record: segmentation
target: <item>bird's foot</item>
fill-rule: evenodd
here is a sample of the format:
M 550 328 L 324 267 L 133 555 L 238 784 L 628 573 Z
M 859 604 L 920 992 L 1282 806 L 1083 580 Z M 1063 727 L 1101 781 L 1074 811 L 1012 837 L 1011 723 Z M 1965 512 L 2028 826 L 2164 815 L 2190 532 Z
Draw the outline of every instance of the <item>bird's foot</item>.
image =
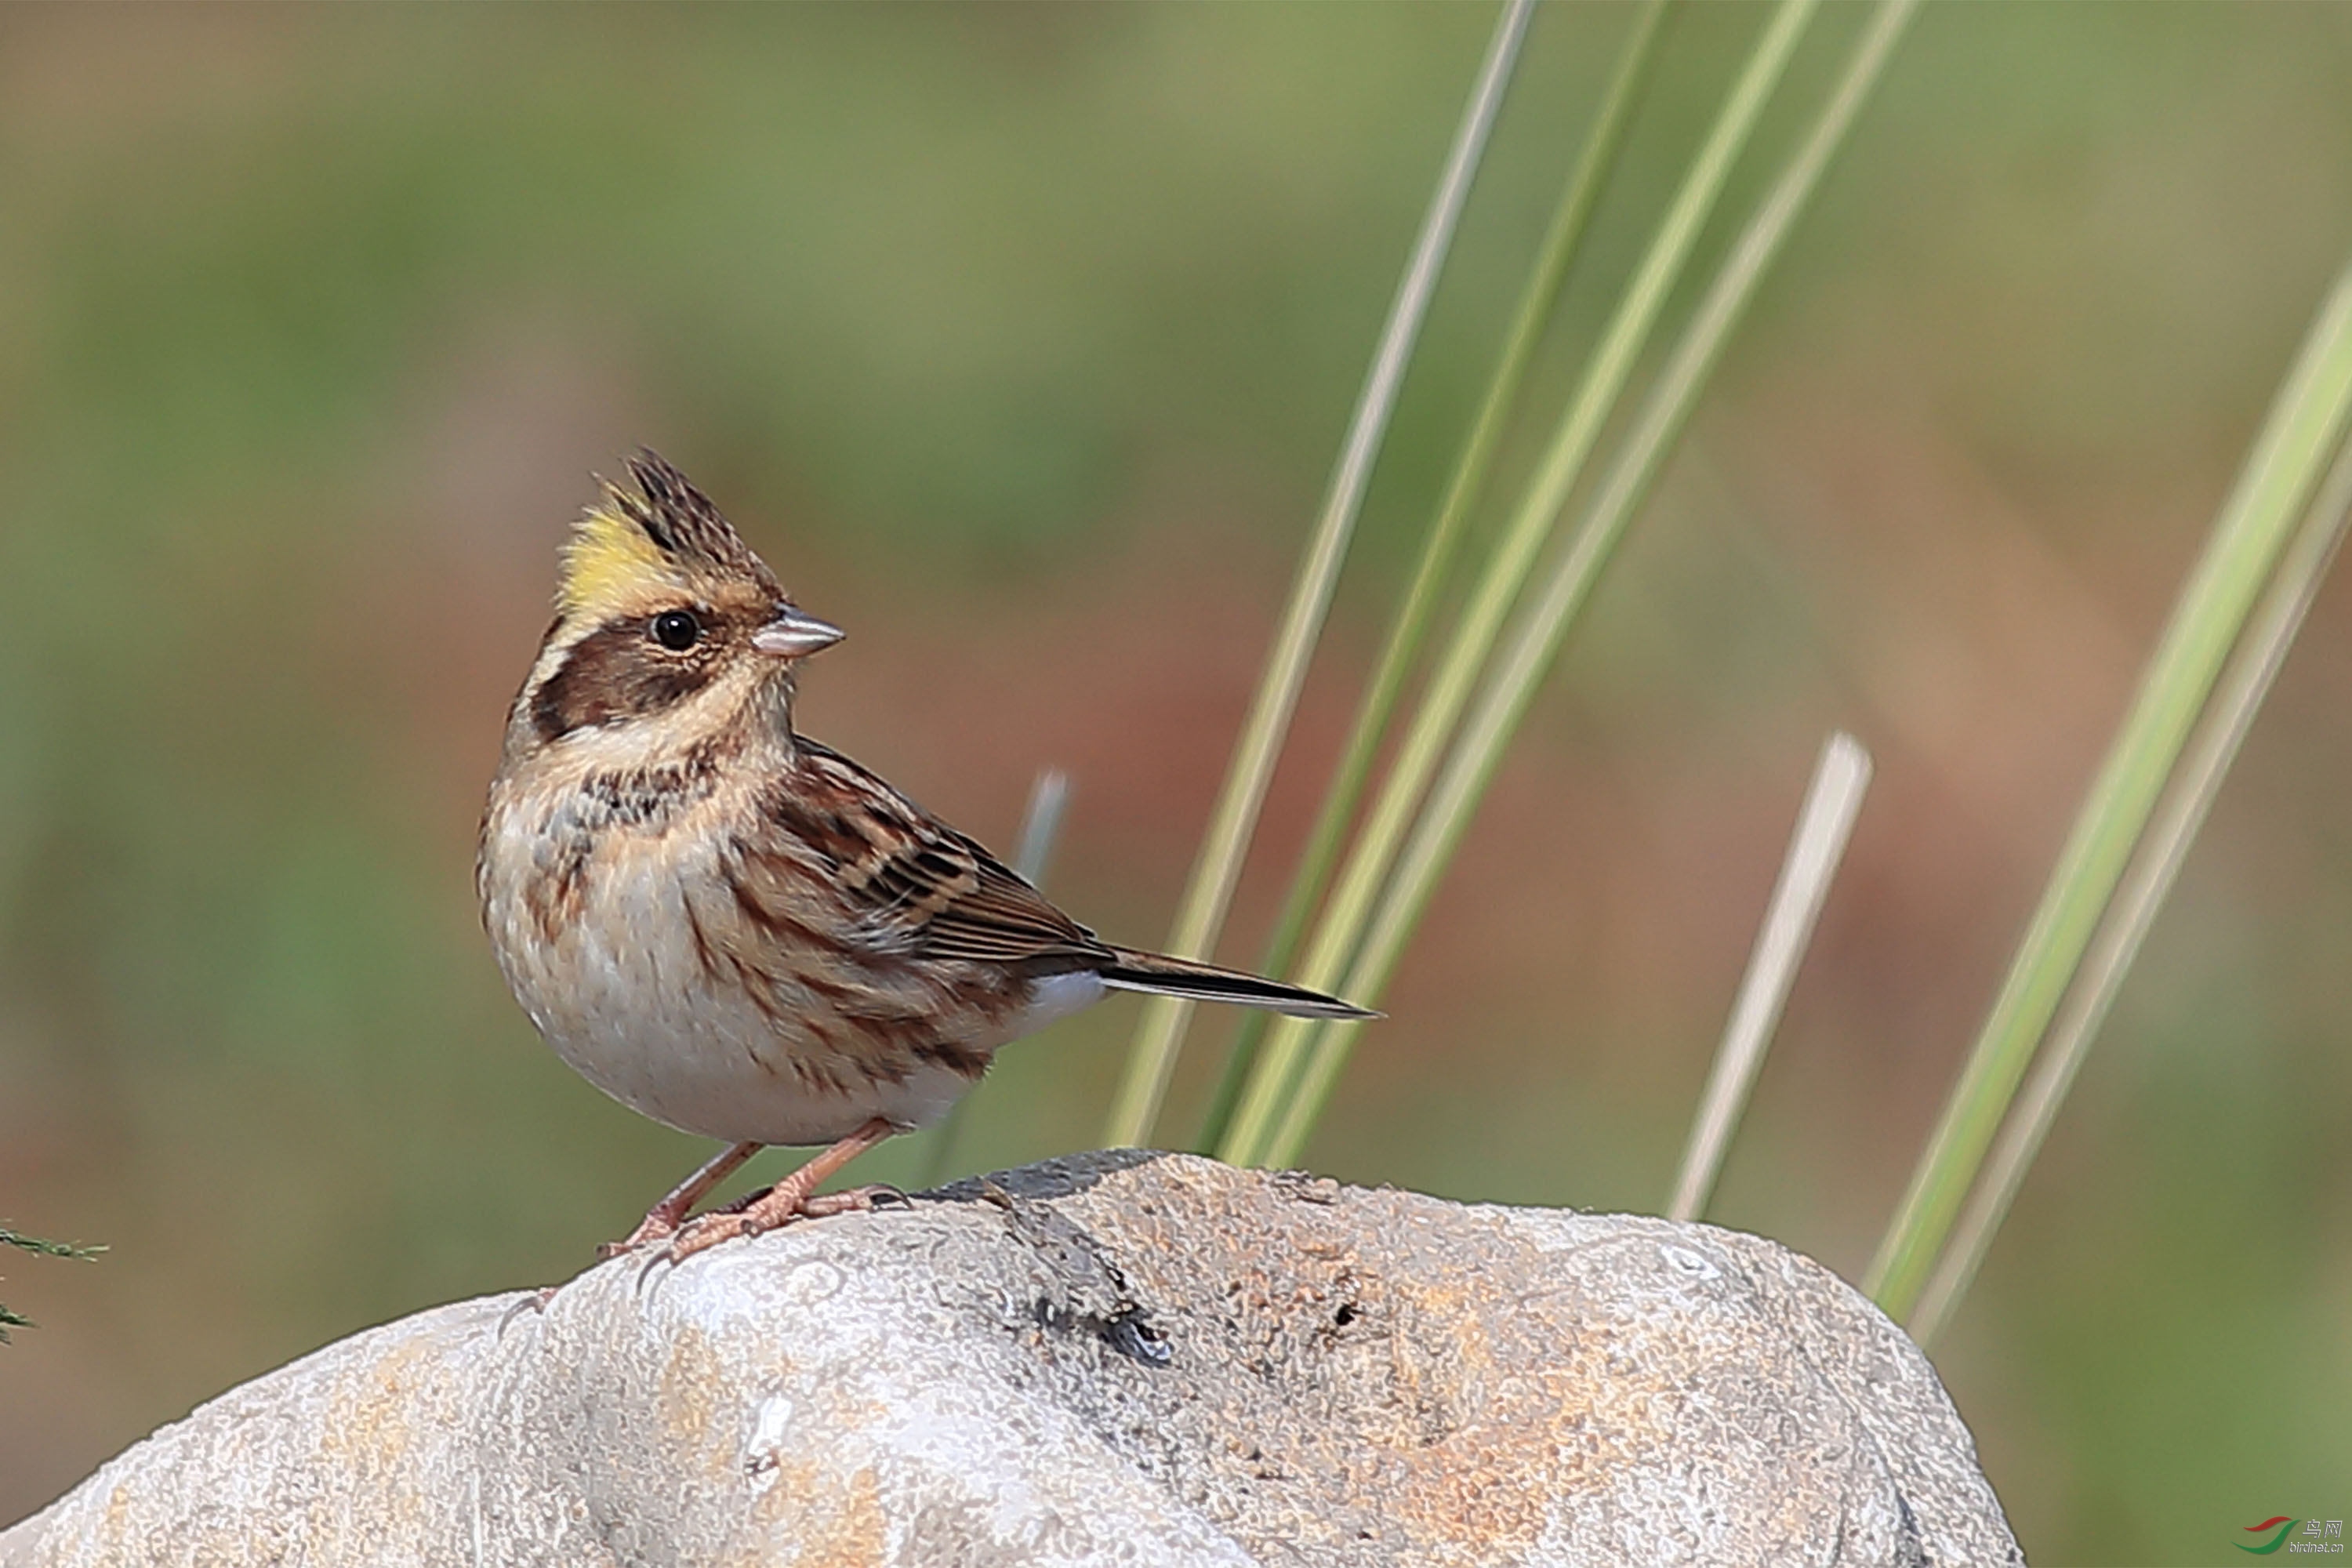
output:
M 633 1232 L 621 1241 L 603 1243 L 595 1249 L 600 1259 L 607 1260 L 671 1238 L 678 1232 L 694 1205 L 763 1146 L 756 1142 L 732 1143 L 700 1167 L 649 1211 Z
M 753 1237 L 806 1219 L 816 1219 L 887 1205 L 912 1206 L 902 1191 L 887 1184 L 874 1184 L 831 1194 L 801 1195 L 785 1191 L 792 1184 L 788 1182 L 690 1221 L 671 1238 L 660 1256 L 672 1265 L 737 1237 Z
M 878 1198 L 894 1197 L 903 1204 L 905 1195 L 893 1188 L 877 1185 L 819 1196 L 813 1190 L 859 1153 L 884 1141 L 897 1130 L 886 1121 L 876 1119 L 814 1158 L 774 1186 L 735 1205 L 702 1215 L 679 1227 L 656 1257 L 673 1265 L 736 1237 L 755 1236 L 804 1217 L 813 1218 L 874 1206 Z

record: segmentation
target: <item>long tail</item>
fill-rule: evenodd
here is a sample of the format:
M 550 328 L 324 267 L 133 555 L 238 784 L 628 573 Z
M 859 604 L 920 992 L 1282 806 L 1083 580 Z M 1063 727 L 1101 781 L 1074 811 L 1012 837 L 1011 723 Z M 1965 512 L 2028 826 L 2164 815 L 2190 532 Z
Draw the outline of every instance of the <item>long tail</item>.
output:
M 1318 992 L 1241 972 L 1164 955 L 1121 948 L 1115 949 L 1116 962 L 1098 972 L 1103 984 L 1118 989 L 1254 1006 L 1301 1016 L 1340 1019 L 1375 1018 L 1382 1016 Z

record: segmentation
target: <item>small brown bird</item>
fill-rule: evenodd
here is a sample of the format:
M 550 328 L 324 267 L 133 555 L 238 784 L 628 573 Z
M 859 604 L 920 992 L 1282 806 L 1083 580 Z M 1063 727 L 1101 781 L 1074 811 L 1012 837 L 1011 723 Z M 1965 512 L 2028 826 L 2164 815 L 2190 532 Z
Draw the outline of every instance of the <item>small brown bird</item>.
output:
M 817 1184 L 889 1135 L 934 1121 L 983 1075 L 998 1047 L 1119 989 L 1218 1000 L 1326 1018 L 1371 1016 L 1335 998 L 1271 980 L 1102 942 L 982 848 L 847 758 L 793 731 L 797 661 L 840 640 L 841 630 L 801 610 L 709 500 L 657 455 L 629 460 L 630 488 L 608 485 L 564 549 L 557 614 L 511 711 L 480 832 L 477 879 L 486 928 L 509 985 L 549 1045 L 591 1082 L 647 1117 L 731 1145 L 677 1187 L 612 1252 L 667 1240 L 673 1258 L 803 1216 L 871 1205 L 872 1191 L 814 1198 Z M 685 1223 L 696 1202 L 763 1144 L 831 1145 L 756 1201 Z

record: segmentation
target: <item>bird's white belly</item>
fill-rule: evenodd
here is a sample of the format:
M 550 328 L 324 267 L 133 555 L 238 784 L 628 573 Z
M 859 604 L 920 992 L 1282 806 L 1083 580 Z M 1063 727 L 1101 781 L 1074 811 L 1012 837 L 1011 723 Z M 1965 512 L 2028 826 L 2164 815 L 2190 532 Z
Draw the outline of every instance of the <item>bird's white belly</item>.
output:
M 588 871 L 587 918 L 567 923 L 555 942 L 545 938 L 522 895 L 522 878 L 493 863 L 486 913 L 502 969 L 533 1023 L 559 1057 L 597 1087 L 643 1114 L 684 1131 L 724 1140 L 798 1145 L 830 1143 L 877 1116 L 906 1128 L 929 1125 L 942 1116 L 975 1080 L 940 1061 L 911 1060 L 882 1078 L 843 1068 L 814 1033 L 760 1005 L 730 974 L 712 975 L 698 954 L 683 889 L 716 882 L 716 869 L 645 855 L 601 861 Z M 1087 972 L 1036 981 L 1028 1007 L 985 1037 L 958 1042 L 985 1053 L 1096 1001 L 1105 993 L 1099 978 Z

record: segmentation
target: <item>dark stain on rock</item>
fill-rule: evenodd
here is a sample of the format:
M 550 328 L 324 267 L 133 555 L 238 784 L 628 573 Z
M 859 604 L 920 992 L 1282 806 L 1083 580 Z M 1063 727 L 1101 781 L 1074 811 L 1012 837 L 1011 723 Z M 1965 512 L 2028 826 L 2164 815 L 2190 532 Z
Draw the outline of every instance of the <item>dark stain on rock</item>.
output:
M 1084 1333 L 1099 1340 L 1114 1352 L 1148 1368 L 1165 1368 L 1173 1361 L 1173 1348 L 1165 1333 L 1152 1323 L 1112 1258 L 1089 1233 L 1050 1207 L 1022 1200 L 993 1181 L 982 1179 L 980 1196 L 1004 1213 L 1009 1232 L 1036 1258 L 1052 1279 L 1052 1293 L 1039 1297 L 1032 1309 L 1038 1326 L 1056 1334 Z

